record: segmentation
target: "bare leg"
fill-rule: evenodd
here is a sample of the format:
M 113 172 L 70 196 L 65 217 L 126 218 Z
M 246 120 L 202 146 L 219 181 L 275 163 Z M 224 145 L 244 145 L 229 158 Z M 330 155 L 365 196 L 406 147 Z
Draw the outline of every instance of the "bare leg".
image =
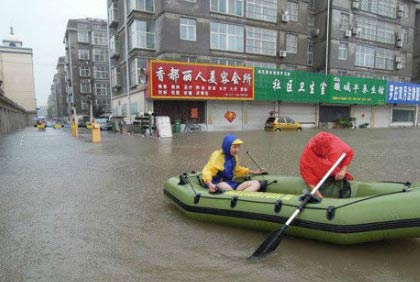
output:
M 243 191 L 256 192 L 260 189 L 260 185 L 259 181 L 255 180 L 249 180 L 251 181 L 246 181 L 242 183 L 238 186 L 236 190 L 239 191 Z
M 233 190 L 231 186 L 227 183 L 225 182 L 221 182 L 216 185 L 219 189 L 220 189 L 224 191 L 228 191 Z

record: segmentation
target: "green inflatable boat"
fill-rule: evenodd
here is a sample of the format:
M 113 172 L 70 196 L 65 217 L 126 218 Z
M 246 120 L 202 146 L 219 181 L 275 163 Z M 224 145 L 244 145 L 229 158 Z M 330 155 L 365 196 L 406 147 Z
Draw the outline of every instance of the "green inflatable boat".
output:
M 286 231 L 287 235 L 318 240 L 330 243 L 347 245 L 373 241 L 420 237 L 420 183 L 412 183 L 367 182 L 351 181 L 351 198 L 325 198 L 320 202 L 308 203 Z M 234 225 L 266 231 L 270 231 L 278 229 L 284 224 L 300 204 L 300 199 L 306 187 L 302 179 L 298 177 L 293 177 L 262 175 L 252 177 L 252 179 L 268 181 L 267 192 L 228 191 L 221 194 L 210 194 L 202 185 L 200 173 L 193 172 L 170 178 L 164 185 L 164 194 L 188 217 L 204 221 Z

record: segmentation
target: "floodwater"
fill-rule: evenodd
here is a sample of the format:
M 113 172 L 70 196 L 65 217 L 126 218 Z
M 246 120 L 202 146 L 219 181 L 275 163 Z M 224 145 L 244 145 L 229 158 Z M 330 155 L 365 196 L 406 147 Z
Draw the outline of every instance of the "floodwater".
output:
M 381 242 L 352 246 L 337 246 L 304 239 L 285 237 L 275 252 L 262 260 L 255 262 L 246 260 L 266 237 L 266 233 L 186 219 L 162 194 L 163 183 L 170 177 L 188 171 L 201 169 L 212 151 L 218 148 L 225 133 L 198 133 L 177 135 L 173 138 L 164 139 L 108 133 L 102 134 L 102 144 L 92 144 L 87 134 L 73 139 L 67 129 L 49 129 L 45 132 L 39 132 L 33 127 L 12 134 L 0 136 L 0 281 L 306 281 L 419 281 L 420 270 L 417 266 L 420 255 L 420 239 Z M 355 157 L 349 168 L 355 179 L 420 182 L 420 129 L 359 129 L 333 131 L 355 149 Z M 274 175 L 299 175 L 298 162 L 304 143 L 318 131 L 310 129 L 301 132 L 275 133 L 261 131 L 235 132 L 244 142 L 240 155 L 242 165 L 256 167 L 244 152 L 249 151 L 259 163 Z

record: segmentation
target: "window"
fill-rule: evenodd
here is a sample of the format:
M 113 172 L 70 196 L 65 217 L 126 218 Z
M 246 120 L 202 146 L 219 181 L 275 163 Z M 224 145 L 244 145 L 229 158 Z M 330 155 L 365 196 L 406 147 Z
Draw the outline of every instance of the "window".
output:
M 243 62 L 240 60 L 231 59 L 223 58 L 216 58 L 212 57 L 211 59 L 210 57 L 210 63 L 213 64 L 223 65 L 236 66 L 243 66 Z
M 395 30 L 394 25 L 389 24 L 385 23 L 381 23 L 377 25 L 376 38 L 376 40 L 383 43 L 394 44 L 395 40 Z
M 392 122 L 414 122 L 415 112 L 415 110 L 405 109 L 393 109 L 392 112 Z
M 90 80 L 81 80 L 80 83 L 80 93 L 91 93 L 91 84 Z
M 309 3 L 309 8 L 311 9 L 315 9 L 316 7 L 316 0 L 310 0 Z
M 181 56 L 180 59 L 180 61 L 191 63 L 197 63 L 198 61 L 196 56 Z
M 181 40 L 196 41 L 196 21 L 193 19 L 180 18 L 180 38 Z
M 375 61 L 375 68 L 390 70 L 394 70 L 394 55 L 392 50 L 385 49 L 381 48 L 377 48 L 376 50 Z
M 78 55 L 80 60 L 89 60 L 89 50 L 87 49 L 79 49 L 78 51 Z
M 286 36 L 286 51 L 289 53 L 297 53 L 297 35 L 288 33 Z
M 339 30 L 341 31 L 345 31 L 349 29 L 350 15 L 345 13 L 340 13 L 339 24 Z
M 80 68 L 79 66 L 79 71 L 80 77 L 89 77 L 90 75 L 90 67 L 88 66 L 81 66 Z
M 375 53 L 375 52 L 374 48 L 366 46 L 357 46 L 356 48 L 355 61 L 355 65 L 358 66 L 370 67 L 374 67 Z
M 100 96 L 108 96 L 109 94 L 109 86 L 107 82 L 106 82 L 99 81 L 95 82 L 95 95 Z
M 341 43 L 340 41 L 338 51 L 338 59 L 341 60 L 347 60 L 348 44 L 346 43 Z
M 348 73 L 346 71 L 342 70 L 338 70 L 337 73 L 338 76 L 344 76 Z
M 79 29 L 87 29 L 88 27 L 88 25 L 83 23 L 78 23 L 77 26 Z
M 81 30 L 77 31 L 77 37 L 78 42 L 85 43 L 89 43 L 89 35 L 87 30 Z
M 129 14 L 132 10 L 137 10 L 149 12 L 154 12 L 155 8 L 154 7 L 154 0 L 126 0 L 127 2 L 127 10 Z
M 247 0 L 246 3 L 246 16 L 249 18 L 255 19 L 272 22 L 276 22 L 277 20 L 277 0 Z
M 108 79 L 108 68 L 105 66 L 100 66 L 96 65 L 98 66 L 94 66 L 94 78 L 99 79 Z
M 121 112 L 122 116 L 127 116 L 127 104 L 123 104 L 121 107 Z
M 400 3 L 400 5 L 402 8 L 402 17 L 407 18 L 409 17 L 409 5 L 405 3 Z
M 407 55 L 405 54 L 401 54 L 401 60 L 400 65 L 401 63 L 401 69 L 405 69 L 406 68 L 407 60 Z
M 121 85 L 121 78 L 120 69 L 118 67 L 114 67 L 111 71 L 111 86 L 114 87 L 120 87 Z
M 108 55 L 107 53 L 107 49 L 93 49 L 93 61 L 96 62 L 107 62 Z
M 307 49 L 307 64 L 308 66 L 312 66 L 313 64 L 313 44 L 308 44 Z
M 132 115 L 136 115 L 138 113 L 137 104 L 138 103 L 131 103 L 130 106 L 130 114 Z
M 296 2 L 287 1 L 287 9 L 289 16 L 290 21 L 298 21 L 298 3 Z
M 98 45 L 107 46 L 107 33 L 102 31 L 96 31 L 92 32 L 92 40 L 94 45 Z
M 276 56 L 277 36 L 277 32 L 273 30 L 259 28 L 253 27 L 246 27 L 246 52 L 256 54 Z
M 109 48 L 111 56 L 115 54 L 119 54 L 119 39 L 118 35 L 115 34 L 110 37 L 109 44 L 110 45 Z
M 153 22 L 147 22 L 138 20 L 134 20 L 130 25 L 128 30 L 129 36 L 129 40 L 128 44 L 130 49 L 138 48 L 145 49 L 155 49 L 155 38 Z
M 307 23 L 308 29 L 312 31 L 313 29 L 314 31 L 315 25 L 315 19 L 314 15 L 308 14 L 307 17 Z
M 243 27 L 235 25 L 224 24 L 211 22 L 210 27 L 210 43 L 211 49 L 217 49 L 222 50 L 239 52 L 243 52 L 244 49 L 243 44 Z
M 129 66 L 129 73 L 130 87 L 136 86 L 137 85 L 141 83 L 141 79 L 143 79 L 140 77 L 142 68 L 146 68 L 146 60 L 138 58 L 134 58 L 134 59 L 130 61 Z
M 375 41 L 376 39 L 376 30 L 377 24 L 376 20 L 374 20 L 367 18 L 363 17 L 358 17 L 357 20 L 357 25 L 360 30 L 358 37 L 359 37 L 363 39 Z
M 388 17 L 395 18 L 396 16 L 397 0 L 360 0 L 360 8 L 361 10 Z
M 118 6 L 118 2 L 112 2 L 110 6 L 108 6 L 108 24 L 109 24 L 115 21 L 118 21 L 118 17 L 119 11 Z
M 251 61 L 246 61 L 245 64 L 246 66 L 253 67 L 257 67 L 272 68 L 276 68 L 276 64 L 274 63 L 259 62 Z
M 243 0 L 211 0 L 210 5 L 210 10 L 213 12 L 217 12 L 239 16 L 243 16 Z
M 404 44 L 404 45 L 408 44 L 408 29 L 406 28 L 401 28 L 400 32 L 401 34 L 401 39 Z

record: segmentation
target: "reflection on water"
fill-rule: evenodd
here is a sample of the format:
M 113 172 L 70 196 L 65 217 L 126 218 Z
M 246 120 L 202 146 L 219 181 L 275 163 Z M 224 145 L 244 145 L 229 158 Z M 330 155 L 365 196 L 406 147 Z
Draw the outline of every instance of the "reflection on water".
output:
M 224 133 L 200 133 L 176 135 L 169 139 L 154 139 L 146 137 L 109 134 L 102 134 L 102 144 L 97 145 L 78 139 L 72 138 L 67 130 L 38 132 L 34 128 L 0 137 L 0 269 L 0 281 L 36 280 L 83 281 L 301 281 L 309 279 L 313 281 L 418 281 L 420 270 L 413 266 L 420 252 L 420 240 L 415 239 L 350 246 L 338 246 L 302 239 L 285 237 L 275 253 L 261 261 L 251 262 L 246 259 L 265 238 L 266 233 L 195 221 L 187 218 L 166 199 L 162 192 L 163 184 L 168 178 L 186 171 L 201 170 L 213 150 L 220 148 Z M 356 154 L 349 170 L 357 180 L 420 181 L 418 141 L 420 137 L 420 129 L 356 129 L 333 131 L 354 148 Z M 234 133 L 244 141 L 240 155 L 242 165 L 256 168 L 244 151 L 249 150 L 258 163 L 275 175 L 299 175 L 299 158 L 304 145 L 317 131 L 305 130 L 298 133 L 278 133 L 259 131 Z

